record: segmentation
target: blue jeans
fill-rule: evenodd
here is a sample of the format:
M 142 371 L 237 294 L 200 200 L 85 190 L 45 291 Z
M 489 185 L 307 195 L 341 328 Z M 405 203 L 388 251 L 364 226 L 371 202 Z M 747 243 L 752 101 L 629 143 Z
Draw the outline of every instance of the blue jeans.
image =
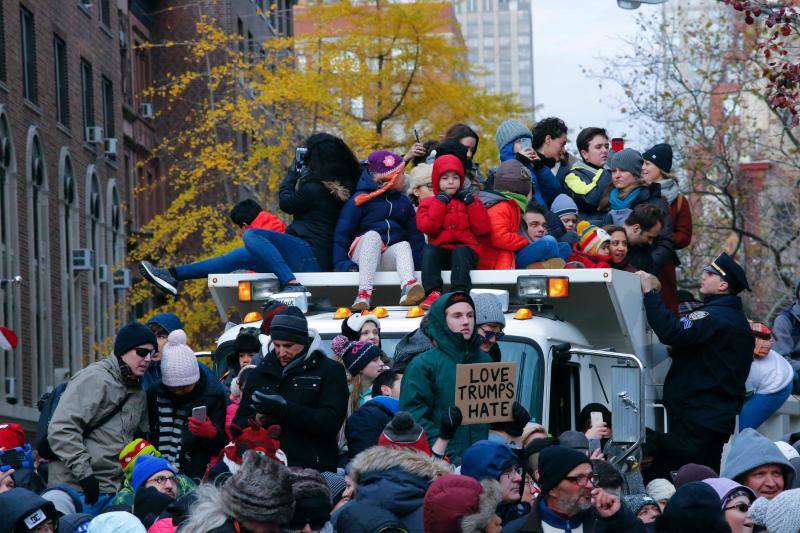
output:
M 96 516 L 104 512 L 111 504 L 116 494 L 111 493 L 100 493 L 98 500 L 95 504 L 89 505 L 84 500 L 85 496 L 82 492 L 78 494 L 82 504 L 84 513 Z
M 525 269 L 529 264 L 542 261 L 553 258 L 560 258 L 566 261 L 571 252 L 570 246 L 566 243 L 557 242 L 553 236 L 547 235 L 534 242 L 529 244 L 516 253 L 516 267 L 519 269 Z
M 754 394 L 746 401 L 739 416 L 739 431 L 748 428 L 756 429 L 774 413 L 786 400 L 792 391 L 792 383 L 789 383 L 785 388 L 777 392 L 769 394 Z
M 283 233 L 259 229 L 251 229 L 244 232 L 242 239 L 245 247 L 236 249 L 226 254 L 195 263 L 175 267 L 177 280 L 200 279 L 215 273 L 221 274 L 233 272 L 237 270 L 250 270 L 261 273 L 274 273 L 282 285 L 295 278 L 293 272 L 319 272 L 320 269 L 313 251 L 307 242 L 297 237 Z

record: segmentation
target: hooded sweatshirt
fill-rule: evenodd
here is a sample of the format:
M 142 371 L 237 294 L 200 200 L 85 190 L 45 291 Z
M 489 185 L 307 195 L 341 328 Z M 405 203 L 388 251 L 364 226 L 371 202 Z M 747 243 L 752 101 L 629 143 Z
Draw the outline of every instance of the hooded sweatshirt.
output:
M 772 349 L 780 354 L 790 362 L 795 371 L 800 370 L 800 279 L 795 288 L 795 296 L 798 300 L 775 318 L 772 329 L 774 342 Z
M 752 428 L 747 428 L 738 434 L 731 447 L 721 472 L 721 477 L 732 479 L 741 482 L 741 477 L 749 471 L 764 465 L 775 464 L 782 466 L 784 471 L 784 487 L 788 489 L 792 484 L 795 474 L 794 468 L 775 444 Z
M 436 347 L 417 356 L 408 366 L 404 375 L 400 398 L 400 410 L 410 412 L 414 418 L 424 429 L 431 445 L 435 442 L 439 432 L 439 424 L 443 412 L 455 403 L 456 365 L 470 363 L 489 363 L 493 360 L 486 354 L 479 351 L 479 339 L 474 332 L 470 340 L 465 340 L 461 334 L 453 332 L 447 327 L 445 316 L 445 307 L 455 293 L 448 293 L 437 299 L 432 305 L 428 315 L 430 336 L 436 340 Z M 488 438 L 488 424 L 474 424 L 462 425 L 448 445 L 447 454 L 451 459 L 457 459 L 472 443 Z

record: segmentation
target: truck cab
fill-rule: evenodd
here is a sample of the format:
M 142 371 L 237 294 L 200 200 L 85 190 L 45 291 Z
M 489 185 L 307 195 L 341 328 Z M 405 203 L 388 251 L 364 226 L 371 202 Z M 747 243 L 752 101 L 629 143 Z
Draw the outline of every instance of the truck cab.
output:
M 638 277 L 631 273 L 607 269 L 563 270 L 472 271 L 473 292 L 492 292 L 502 301 L 506 322 L 505 335 L 500 342 L 502 360 L 517 362 L 517 400 L 529 410 L 532 420 L 544 424 L 553 435 L 576 427 L 576 419 L 582 407 L 589 403 L 602 403 L 614 413 L 614 441 L 633 453 L 643 442 L 645 425 L 662 430 L 664 415 L 659 403 L 663 373 L 657 371 L 666 358 L 666 350 L 647 326 Z M 342 318 L 358 287 L 358 273 L 298 273 L 296 278 L 311 291 L 311 297 L 277 293 L 277 280 L 270 274 L 226 274 L 209 276 L 208 285 L 222 320 L 236 322 L 218 340 L 218 346 L 230 345 L 242 327 L 260 327 L 258 312 L 268 298 L 299 306 L 306 314 L 309 326 L 319 334 L 329 351 L 331 339 L 341 333 Z M 391 305 L 399 300 L 399 289 L 394 272 L 377 272 L 372 303 L 380 308 L 382 349 L 391 357 L 400 338 L 420 327 L 421 309 Z

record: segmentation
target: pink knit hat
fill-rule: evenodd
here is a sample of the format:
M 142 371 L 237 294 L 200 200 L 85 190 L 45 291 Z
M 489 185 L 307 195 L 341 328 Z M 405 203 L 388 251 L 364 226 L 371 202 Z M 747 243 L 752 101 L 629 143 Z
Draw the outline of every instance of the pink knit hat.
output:
M 186 344 L 187 340 L 185 332 L 181 329 L 173 330 L 169 335 L 168 340 L 163 349 L 163 355 L 161 363 L 162 383 L 167 386 L 172 387 L 180 387 L 196 383 L 200 378 L 200 372 L 198 363 L 193 350 Z

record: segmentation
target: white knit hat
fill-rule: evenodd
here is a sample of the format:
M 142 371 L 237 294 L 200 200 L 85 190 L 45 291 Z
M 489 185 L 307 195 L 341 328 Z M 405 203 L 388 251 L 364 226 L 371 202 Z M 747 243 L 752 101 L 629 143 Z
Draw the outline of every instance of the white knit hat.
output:
M 800 528 L 800 488 L 781 492 L 771 500 L 761 497 L 754 502 L 751 508 L 751 514 L 754 524 L 766 527 L 769 533 L 796 533 Z
M 173 330 L 169 335 L 168 340 L 163 349 L 163 354 L 161 363 L 162 383 L 167 386 L 172 387 L 180 387 L 196 383 L 200 378 L 200 372 L 198 363 L 193 351 L 186 343 L 187 341 L 185 332 L 181 329 Z
M 656 478 L 649 482 L 646 487 L 646 493 L 656 501 L 668 500 L 675 494 L 676 490 L 673 484 L 667 480 L 662 478 Z

